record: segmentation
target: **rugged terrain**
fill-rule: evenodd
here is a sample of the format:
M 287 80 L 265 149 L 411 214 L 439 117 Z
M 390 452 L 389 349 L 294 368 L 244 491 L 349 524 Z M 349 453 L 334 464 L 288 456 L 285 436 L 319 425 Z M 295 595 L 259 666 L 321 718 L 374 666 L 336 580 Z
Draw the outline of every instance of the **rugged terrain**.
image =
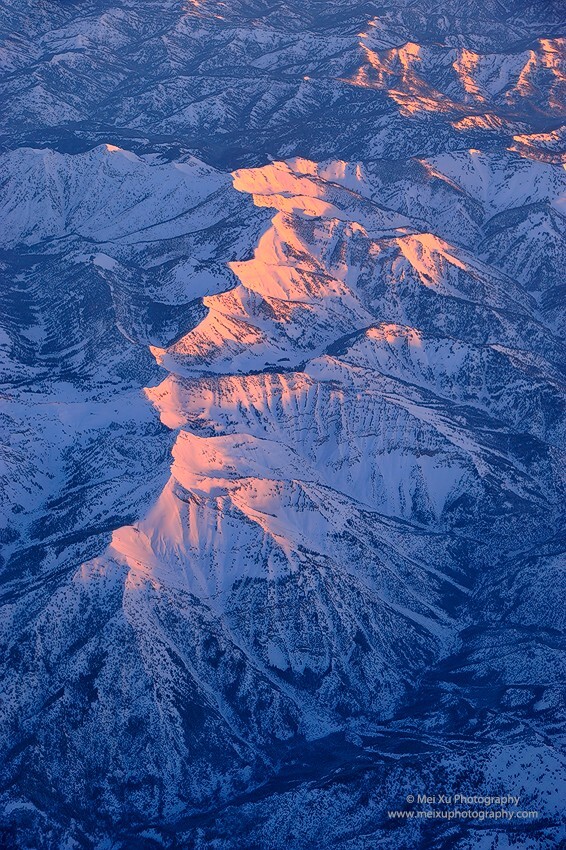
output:
M 302 850 L 556 849 L 566 839 L 564 749 L 564 271 L 566 260 L 566 20 L 559 2 L 353 2 L 114 0 L 7 2 L 0 12 L 3 108 L 0 161 L 1 363 L 1 839 L 7 848 Z M 391 810 L 409 810 L 407 794 L 511 794 L 538 817 L 485 822 L 390 818 Z

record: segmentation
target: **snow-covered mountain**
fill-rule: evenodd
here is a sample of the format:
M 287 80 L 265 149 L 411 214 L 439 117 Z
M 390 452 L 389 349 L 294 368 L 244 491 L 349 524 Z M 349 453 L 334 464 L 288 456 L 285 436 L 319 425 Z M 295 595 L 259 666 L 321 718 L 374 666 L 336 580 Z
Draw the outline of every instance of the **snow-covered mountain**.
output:
M 368 4 L 353 2 L 118 0 L 7 2 L 0 11 L 3 109 L 0 212 L 2 413 L 0 428 L 2 511 L 0 527 L 2 840 L 8 848 L 283 850 L 554 848 L 566 839 L 563 816 L 564 546 L 564 265 L 566 260 L 565 23 L 561 4 L 524 1 Z M 387 811 L 407 809 L 407 794 L 511 794 L 536 817 L 485 822 L 390 818 Z

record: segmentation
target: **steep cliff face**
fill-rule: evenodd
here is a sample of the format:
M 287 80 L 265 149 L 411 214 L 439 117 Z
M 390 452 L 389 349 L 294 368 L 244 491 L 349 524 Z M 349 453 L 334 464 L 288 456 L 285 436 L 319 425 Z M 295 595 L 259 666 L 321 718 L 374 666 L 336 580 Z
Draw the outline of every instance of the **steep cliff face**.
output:
M 388 10 L 357 3 L 146 3 L 5 4 L 2 26 L 9 35 L 1 56 L 7 105 L 1 180 L 2 511 L 2 839 L 9 848 L 242 848 L 413 848 L 555 847 L 561 842 L 563 633 L 564 361 L 562 290 L 566 240 L 566 182 L 557 127 L 564 110 L 564 41 L 557 4 L 450 4 L 440 13 L 398 2 Z M 514 794 L 537 819 L 481 824 L 388 818 L 411 794 L 428 792 Z

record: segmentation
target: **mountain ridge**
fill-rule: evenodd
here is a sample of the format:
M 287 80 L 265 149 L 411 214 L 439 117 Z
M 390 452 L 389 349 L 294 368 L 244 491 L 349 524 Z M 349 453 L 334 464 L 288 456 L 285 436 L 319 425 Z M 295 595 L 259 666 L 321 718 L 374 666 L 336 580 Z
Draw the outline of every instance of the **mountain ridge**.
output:
M 2 132 L 1 318 L 3 510 L 1 570 L 3 843 L 20 850 L 187 847 L 235 850 L 318 847 L 456 850 L 554 848 L 563 840 L 563 640 L 564 358 L 562 302 L 566 180 L 562 153 L 563 17 L 555 4 L 449 2 L 441 15 L 422 4 L 323 3 L 185 4 L 88 1 L 82 4 L 6 4 L 1 17 L 8 38 L 1 57 L 7 106 Z M 423 788 L 464 794 L 513 793 L 538 818 L 482 823 L 389 817 Z M 368 86 L 352 82 L 369 55 Z M 545 94 L 536 116 L 536 85 Z

